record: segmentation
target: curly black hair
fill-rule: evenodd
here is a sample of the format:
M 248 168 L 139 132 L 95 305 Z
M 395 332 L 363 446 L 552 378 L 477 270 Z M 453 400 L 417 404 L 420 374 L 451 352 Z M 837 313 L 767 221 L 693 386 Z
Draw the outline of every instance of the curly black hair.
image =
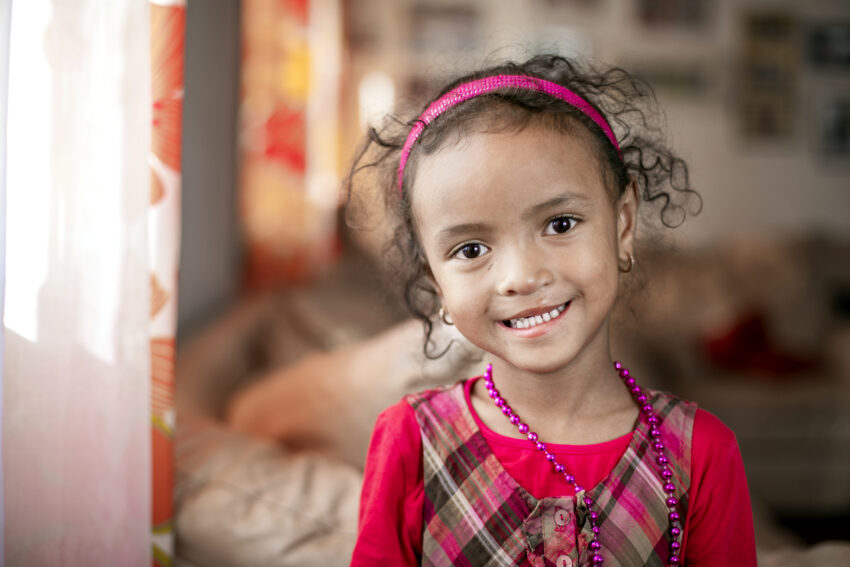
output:
M 615 201 L 625 192 L 630 182 L 635 182 L 641 200 L 652 205 L 664 227 L 672 228 L 682 224 L 688 213 L 697 214 L 701 206 L 701 197 L 691 186 L 686 163 L 665 145 L 661 113 L 653 90 L 649 84 L 618 67 L 601 69 L 556 55 L 539 55 L 521 63 L 510 62 L 493 66 L 458 78 L 444 87 L 426 105 L 463 83 L 495 75 L 527 75 L 560 84 L 581 96 L 606 118 L 619 143 L 622 158 L 599 126 L 585 114 L 568 103 L 547 94 L 519 88 L 508 87 L 467 100 L 448 109 L 426 127 L 414 145 L 405 168 L 401 192 L 398 186 L 397 171 L 401 149 L 417 118 L 406 122 L 393 117 L 380 132 L 372 126 L 342 186 L 350 206 L 355 195 L 355 179 L 366 170 L 374 170 L 383 193 L 385 204 L 398 220 L 394 238 L 387 247 L 389 261 L 402 281 L 404 302 L 411 313 L 425 324 L 425 353 L 428 357 L 433 318 L 439 304 L 435 290 L 430 283 L 428 266 L 416 232 L 411 209 L 411 194 L 414 188 L 417 164 L 421 156 L 432 154 L 451 138 L 457 139 L 471 132 L 520 131 L 535 120 L 564 133 L 576 133 L 577 126 L 591 134 L 606 185 Z

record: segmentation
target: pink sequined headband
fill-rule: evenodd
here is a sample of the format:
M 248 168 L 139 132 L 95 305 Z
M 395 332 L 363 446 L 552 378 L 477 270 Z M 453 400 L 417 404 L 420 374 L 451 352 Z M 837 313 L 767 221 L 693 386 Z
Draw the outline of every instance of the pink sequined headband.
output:
M 582 112 L 597 124 L 604 132 L 622 159 L 622 153 L 612 130 L 603 116 L 586 100 L 572 91 L 558 84 L 532 76 L 522 75 L 495 75 L 461 84 L 432 103 L 420 116 L 411 130 L 401 150 L 398 172 L 398 188 L 402 192 L 404 170 L 413 146 L 427 125 L 451 107 L 477 96 L 490 93 L 501 88 L 514 88 L 530 90 L 545 93 L 568 103 Z

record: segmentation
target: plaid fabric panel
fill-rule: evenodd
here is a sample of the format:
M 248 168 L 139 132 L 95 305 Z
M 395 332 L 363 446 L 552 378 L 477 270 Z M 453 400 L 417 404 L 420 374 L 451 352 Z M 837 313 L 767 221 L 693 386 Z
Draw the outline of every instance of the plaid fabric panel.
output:
M 641 421 L 636 428 L 632 442 L 608 478 L 590 491 L 599 513 L 600 539 L 606 566 L 625 566 L 642 565 L 663 567 L 669 555 L 669 522 L 665 494 L 647 424 Z M 673 473 L 673 482 L 677 488 L 676 496 L 679 501 L 677 510 L 683 519 L 687 516 L 692 429 L 697 406 L 665 393 L 653 392 L 650 398 L 661 423 L 660 428 L 670 462 L 669 467 Z M 583 535 L 590 537 L 590 526 L 588 521 L 582 527 Z
M 556 565 L 558 557 L 567 553 L 575 565 L 588 565 L 590 554 L 587 547 L 591 534 L 587 509 L 573 498 L 547 498 L 537 501 L 507 473 L 489 449 L 466 405 L 461 384 L 409 396 L 407 400 L 414 410 L 422 432 L 425 493 L 423 553 L 423 565 L 493 566 L 512 565 Z M 636 428 L 631 443 L 609 477 L 590 491 L 599 511 L 600 541 L 606 566 L 664 565 L 668 554 L 668 524 L 666 499 L 646 424 L 641 421 Z M 679 500 L 678 512 L 684 518 L 687 512 L 692 427 L 696 406 L 667 394 L 652 392 L 651 400 L 661 420 L 662 438 L 667 448 Z M 570 541 L 565 539 L 563 516 L 572 518 Z
M 468 413 L 463 395 L 463 385 L 444 388 L 408 397 L 408 401 L 414 409 L 422 431 L 425 493 L 423 555 L 423 565 L 492 566 L 518 565 L 526 549 L 525 537 L 521 530 L 522 522 L 531 510 L 529 502 L 533 500 L 507 473 L 496 460 L 471 417 L 465 418 Z

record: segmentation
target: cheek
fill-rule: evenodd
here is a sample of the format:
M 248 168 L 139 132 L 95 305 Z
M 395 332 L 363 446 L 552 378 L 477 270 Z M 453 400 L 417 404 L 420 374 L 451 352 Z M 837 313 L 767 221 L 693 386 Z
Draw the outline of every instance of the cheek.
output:
M 610 302 L 614 300 L 618 294 L 619 280 L 619 272 L 617 262 L 616 250 L 605 243 L 604 245 L 586 249 L 588 251 L 580 257 L 574 258 L 574 267 L 581 280 L 586 293 L 595 297 L 600 301 Z

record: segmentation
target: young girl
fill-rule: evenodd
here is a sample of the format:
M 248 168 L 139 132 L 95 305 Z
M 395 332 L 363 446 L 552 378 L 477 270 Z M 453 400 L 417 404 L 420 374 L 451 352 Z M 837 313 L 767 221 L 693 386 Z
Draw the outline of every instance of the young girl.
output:
M 366 463 L 358 538 L 351 565 L 533 565 L 537 566 L 756 565 L 749 494 L 734 434 L 712 415 L 670 394 L 642 389 L 626 367 L 613 359 L 609 342 L 610 313 L 634 266 L 639 203 L 655 204 L 663 225 L 681 223 L 690 190 L 685 164 L 655 139 L 641 104 L 654 102 L 652 91 L 620 69 L 595 72 L 558 56 L 538 56 L 524 63 L 492 67 L 454 81 L 395 139 L 370 133 L 381 154 L 377 161 L 356 168 L 392 166 L 387 196 L 400 215 L 397 245 L 410 265 L 405 297 L 414 314 L 425 321 L 428 337 L 435 314 L 489 354 L 481 375 L 449 387 L 412 395 L 382 413 L 375 427 Z

